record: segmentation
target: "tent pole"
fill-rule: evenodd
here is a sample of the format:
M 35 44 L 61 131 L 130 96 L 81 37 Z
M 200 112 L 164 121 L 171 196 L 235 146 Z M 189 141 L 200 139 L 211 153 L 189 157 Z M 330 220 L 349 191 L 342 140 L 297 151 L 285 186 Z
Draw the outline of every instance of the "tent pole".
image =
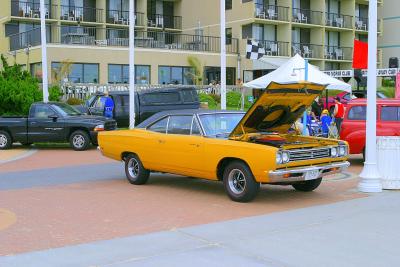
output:
M 303 116 L 303 129 L 302 134 L 305 135 L 307 134 L 307 111 L 308 110 L 304 111 Z M 305 81 L 308 81 L 308 61 L 309 60 L 305 59 Z

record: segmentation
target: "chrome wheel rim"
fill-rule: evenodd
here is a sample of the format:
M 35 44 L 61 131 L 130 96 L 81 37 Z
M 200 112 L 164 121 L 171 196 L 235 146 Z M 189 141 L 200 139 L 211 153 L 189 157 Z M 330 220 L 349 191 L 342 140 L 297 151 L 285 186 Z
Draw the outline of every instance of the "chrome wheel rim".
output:
M 130 176 L 131 177 L 135 179 L 138 177 L 139 173 L 139 163 L 135 158 L 131 158 L 128 163 L 128 172 Z
M 237 169 L 232 169 L 234 170 L 231 170 L 228 176 L 228 182 L 230 190 L 235 194 L 240 194 L 244 192 L 246 187 L 246 181 L 244 173 L 241 170 Z
M 2 147 L 2 148 L 6 146 L 8 141 L 6 136 L 4 134 L 0 134 L 0 147 Z
M 85 138 L 81 135 L 75 135 L 73 138 L 73 145 L 77 148 L 82 148 L 85 144 Z

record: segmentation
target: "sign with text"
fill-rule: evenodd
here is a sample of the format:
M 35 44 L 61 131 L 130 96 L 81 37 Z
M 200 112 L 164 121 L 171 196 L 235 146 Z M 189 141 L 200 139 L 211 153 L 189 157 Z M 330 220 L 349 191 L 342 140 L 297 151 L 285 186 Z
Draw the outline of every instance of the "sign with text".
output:
M 353 77 L 354 73 L 354 71 L 352 70 L 332 70 L 328 71 L 324 71 L 324 73 L 332 77 L 338 78 L 339 77 Z M 396 76 L 400 71 L 400 69 L 394 68 L 388 68 L 384 69 L 377 69 L 377 77 L 385 77 Z M 362 72 L 363 77 L 366 77 L 368 72 L 367 69 L 363 69 Z

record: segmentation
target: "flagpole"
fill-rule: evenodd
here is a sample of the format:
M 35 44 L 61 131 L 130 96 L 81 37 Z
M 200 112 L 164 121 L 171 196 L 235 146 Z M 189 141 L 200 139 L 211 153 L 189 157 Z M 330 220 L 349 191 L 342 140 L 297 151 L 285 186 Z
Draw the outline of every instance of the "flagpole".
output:
M 47 103 L 49 99 L 48 86 L 48 82 L 47 61 L 47 48 L 46 31 L 45 16 L 46 14 L 45 9 L 44 0 L 40 0 L 40 14 L 41 34 L 41 40 L 42 60 L 42 78 L 43 102 Z M 27 66 L 28 71 L 29 70 L 29 66 Z
M 366 139 L 365 158 L 364 167 L 360 175 L 361 180 L 358 185 L 359 192 L 381 192 L 382 190 L 381 178 L 378 170 L 377 163 L 376 134 L 376 94 L 377 74 L 376 70 L 377 60 L 377 0 L 371 0 L 369 1 L 368 46 L 368 59 L 367 94 L 367 106 L 366 129 Z
M 226 44 L 225 27 L 226 29 L 225 22 L 225 0 L 220 0 L 220 37 L 221 35 L 220 42 L 220 57 L 221 71 L 220 69 L 221 75 L 220 87 L 221 101 L 221 108 L 222 110 L 226 110 Z
M 135 13 L 134 0 L 130 0 L 129 3 L 129 128 L 132 129 L 135 127 L 135 68 L 134 64 L 135 62 L 134 55 L 135 57 L 134 51 L 135 53 L 134 39 L 135 17 Z

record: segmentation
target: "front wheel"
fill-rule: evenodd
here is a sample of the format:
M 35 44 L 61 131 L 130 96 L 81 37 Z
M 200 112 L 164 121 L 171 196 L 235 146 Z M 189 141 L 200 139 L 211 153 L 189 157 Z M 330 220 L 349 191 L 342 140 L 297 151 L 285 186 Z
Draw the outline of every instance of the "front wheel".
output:
M 144 184 L 148 181 L 150 173 L 150 171 L 144 168 L 142 163 L 139 158 L 139 157 L 133 154 L 129 154 L 125 159 L 125 171 L 127 179 L 131 184 L 140 185 Z
M 10 149 L 9 148 L 11 147 L 12 143 L 12 139 L 9 133 L 5 131 L 0 131 L 0 150 Z
M 318 178 L 318 179 L 311 180 L 299 182 L 300 183 L 292 184 L 292 185 L 297 191 L 308 192 L 315 190 L 321 184 L 322 178 Z
M 71 134 L 69 141 L 72 148 L 77 151 L 82 151 L 86 150 L 89 146 L 90 142 L 90 139 L 88 135 L 85 131 L 79 130 L 77 130 Z
M 248 166 L 244 163 L 240 161 L 235 161 L 230 163 L 224 171 L 223 180 L 224 187 L 227 194 L 233 201 L 240 202 L 248 202 L 254 199 L 258 192 L 260 187 L 260 184 L 256 182 L 252 173 Z

